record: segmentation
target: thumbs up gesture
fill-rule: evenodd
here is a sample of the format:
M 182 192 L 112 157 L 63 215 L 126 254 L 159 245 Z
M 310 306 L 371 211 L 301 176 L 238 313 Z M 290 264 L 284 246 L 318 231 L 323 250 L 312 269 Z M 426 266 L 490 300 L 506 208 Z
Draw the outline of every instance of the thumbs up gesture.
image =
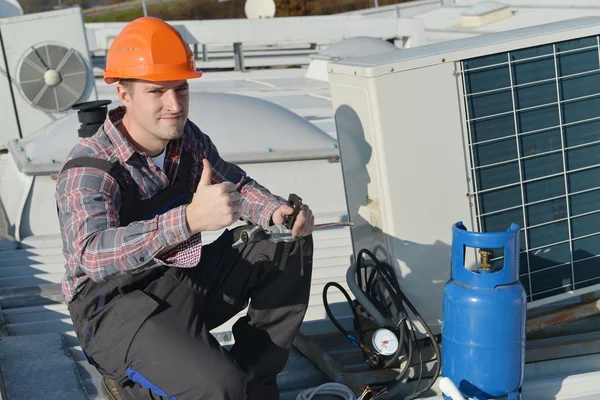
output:
M 237 191 L 235 185 L 231 182 L 224 182 L 217 184 L 212 184 L 212 167 L 207 159 L 202 159 L 203 167 L 201 177 L 191 203 L 186 207 L 186 217 L 188 228 L 192 234 L 204 231 L 211 231 L 221 229 L 230 225 L 240 217 L 241 203 L 240 195 Z

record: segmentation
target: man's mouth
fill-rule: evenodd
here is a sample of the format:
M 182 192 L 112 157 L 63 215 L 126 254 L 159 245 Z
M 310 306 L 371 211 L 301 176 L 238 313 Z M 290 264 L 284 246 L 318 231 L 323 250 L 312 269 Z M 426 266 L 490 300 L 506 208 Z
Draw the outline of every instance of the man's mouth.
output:
M 183 116 L 181 115 L 171 115 L 169 116 L 165 116 L 161 117 L 161 119 L 172 120 L 177 120 L 181 118 Z

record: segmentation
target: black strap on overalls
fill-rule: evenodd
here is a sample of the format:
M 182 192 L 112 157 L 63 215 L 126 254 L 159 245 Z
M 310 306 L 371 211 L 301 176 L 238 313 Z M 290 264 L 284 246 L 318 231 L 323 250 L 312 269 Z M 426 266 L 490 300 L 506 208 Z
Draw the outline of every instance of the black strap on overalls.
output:
M 118 182 L 122 196 L 122 203 L 119 213 L 121 227 L 136 221 L 148 220 L 173 208 L 189 203 L 194 195 L 190 185 L 192 162 L 192 154 L 184 151 L 181 156 L 176 177 L 169 186 L 152 197 L 144 200 L 138 199 L 136 187 L 128 184 L 124 176 L 126 172 L 123 167 L 118 161 L 112 162 L 91 157 L 74 158 L 64 164 L 62 172 L 71 168 L 86 167 L 97 168 L 109 174 Z M 139 273 L 127 274 L 101 282 L 87 281 L 82 289 L 69 305 L 69 310 L 74 320 L 75 329 L 79 331 L 88 332 L 90 327 L 84 325 L 85 319 L 104 305 L 108 304 L 118 296 L 138 290 L 142 290 L 155 280 L 162 276 L 168 268 L 163 266 L 157 266 Z M 139 314 L 132 317 L 141 319 L 146 317 L 143 303 L 136 304 L 133 300 L 131 306 L 140 308 Z M 123 372 L 118 374 L 123 380 L 115 376 L 122 386 L 128 379 Z M 118 360 L 104 360 L 105 365 L 113 364 L 115 370 L 118 364 Z M 97 366 L 84 350 L 84 355 L 92 365 Z M 132 320 L 132 326 L 137 323 Z
M 189 203 L 193 196 L 193 192 L 190 188 L 189 184 L 192 164 L 192 155 L 188 152 L 183 152 L 175 180 L 166 188 L 149 199 L 139 200 L 135 198 L 135 186 L 127 184 L 127 181 L 123 175 L 123 168 L 118 161 L 112 162 L 106 160 L 90 157 L 82 157 L 71 159 L 63 165 L 62 172 L 71 168 L 84 167 L 97 168 L 111 175 L 117 182 L 121 190 L 122 198 L 122 204 L 119 212 L 120 222 L 120 226 L 125 226 L 136 221 L 148 220 L 173 208 Z

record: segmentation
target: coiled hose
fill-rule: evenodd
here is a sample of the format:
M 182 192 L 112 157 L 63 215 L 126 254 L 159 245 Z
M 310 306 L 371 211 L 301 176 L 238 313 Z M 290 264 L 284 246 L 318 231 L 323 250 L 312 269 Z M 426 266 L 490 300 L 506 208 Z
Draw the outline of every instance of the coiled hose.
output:
M 382 367 L 388 367 L 398 360 L 406 347 L 406 367 L 399 374 L 394 381 L 389 383 L 387 392 L 378 396 L 377 399 L 397 399 L 403 387 L 405 377 L 413 363 L 413 346 L 417 347 L 418 362 L 420 366 L 417 388 L 414 393 L 404 398 L 404 400 L 412 400 L 429 390 L 439 376 L 441 353 L 439 346 L 430 329 L 418 312 L 401 290 L 397 279 L 391 266 L 378 260 L 373 253 L 366 249 L 361 249 L 357 256 L 357 262 L 349 267 L 346 276 L 348 286 L 358 302 L 379 326 L 394 331 L 399 337 L 399 350 Z M 357 347 L 361 349 L 366 361 L 373 352 L 362 343 L 362 329 L 354 305 L 346 291 L 338 284 L 330 281 L 323 290 L 323 300 L 327 314 L 336 327 Z M 418 390 L 421 383 L 424 363 L 411 319 L 406 311 L 406 307 L 419 320 L 426 331 L 433 345 L 436 356 L 436 363 L 433 376 L 423 390 Z M 355 337 L 344 329 L 333 316 L 327 302 L 327 290 L 332 286 L 337 288 L 343 293 L 351 307 L 354 318 L 354 326 L 359 338 Z M 389 304 L 383 302 L 384 295 L 390 298 L 395 309 L 391 310 Z M 364 255 L 368 256 L 373 262 L 369 265 L 365 264 Z
M 379 310 L 370 300 L 365 293 L 362 288 L 360 288 L 356 279 L 357 273 L 357 264 L 351 264 L 346 273 L 346 281 L 348 286 L 358 302 L 360 303 L 371 316 L 379 326 L 383 327 L 393 325 L 391 321 L 383 316 Z
M 344 400 L 355 400 L 356 397 L 350 388 L 342 384 L 336 383 L 326 383 L 317 387 L 308 389 L 300 393 L 296 398 L 296 400 L 311 400 L 314 396 L 319 395 L 333 395 L 339 397 Z

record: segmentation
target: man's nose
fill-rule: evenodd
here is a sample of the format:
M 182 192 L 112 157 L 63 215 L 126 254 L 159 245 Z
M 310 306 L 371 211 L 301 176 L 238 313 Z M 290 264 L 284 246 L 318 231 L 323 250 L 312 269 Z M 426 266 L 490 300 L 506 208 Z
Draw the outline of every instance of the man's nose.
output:
M 172 112 L 177 113 L 181 112 L 182 108 L 182 105 L 176 91 L 171 89 L 172 90 L 169 90 L 165 93 L 166 99 L 165 98 L 167 109 Z

